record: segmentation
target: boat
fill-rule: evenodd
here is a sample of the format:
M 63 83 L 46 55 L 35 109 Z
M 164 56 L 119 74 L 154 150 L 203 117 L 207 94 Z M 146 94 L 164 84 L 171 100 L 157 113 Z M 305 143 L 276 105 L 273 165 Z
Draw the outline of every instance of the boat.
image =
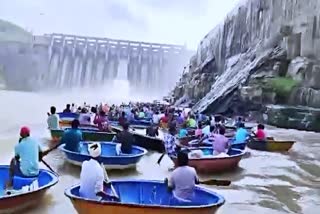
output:
M 240 161 L 245 153 L 244 151 L 237 149 L 229 149 L 228 153 L 226 153 L 230 156 L 224 157 L 217 157 L 212 155 L 213 153 L 213 148 L 211 147 L 200 147 L 196 150 L 201 150 L 203 154 L 204 155 L 200 158 L 189 157 L 189 166 L 193 167 L 200 173 L 218 173 L 223 172 L 230 171 L 238 167 L 238 165 Z M 171 157 L 176 166 L 177 161 L 176 157 Z
M 196 137 L 198 136 L 192 135 L 191 136 L 181 137 L 177 137 L 178 142 L 182 145 L 185 146 L 189 146 L 189 142 L 199 142 L 197 141 L 201 138 Z
M 75 119 L 79 119 L 79 114 L 77 113 L 67 113 L 61 112 L 56 114 L 60 115 L 59 116 L 59 124 L 60 126 L 71 125 L 72 121 Z
M 47 190 L 58 182 L 58 176 L 52 172 L 42 169 L 40 169 L 39 177 L 31 178 L 24 178 L 15 176 L 13 180 L 13 190 L 9 190 L 11 194 L 9 196 L 7 191 L 4 189 L 5 183 L 9 178 L 9 165 L 1 165 L 0 168 L 0 214 L 15 213 L 21 213 L 27 209 L 37 205 L 44 196 Z M 37 180 L 38 187 L 33 190 L 29 191 L 21 191 L 22 187 L 29 186 L 36 181 Z
M 111 141 L 114 137 L 117 134 L 114 132 L 101 132 L 97 127 L 91 126 L 84 127 L 82 126 L 78 128 L 82 131 L 84 141 Z M 62 137 L 64 132 L 67 129 L 59 129 L 55 130 L 50 130 L 51 135 L 53 143 L 54 142 L 58 142 L 61 138 Z
M 130 132 L 133 134 L 134 138 L 134 145 L 142 147 L 148 150 L 156 151 L 161 153 L 165 151 L 165 149 L 164 144 L 162 139 L 158 137 L 153 137 L 140 133 L 142 132 L 146 133 L 145 129 L 139 126 L 138 125 L 138 129 L 136 126 L 130 126 Z M 117 133 L 121 132 L 123 130 L 122 127 L 118 126 L 112 126 L 112 130 L 116 132 Z
M 263 141 L 256 139 L 250 139 L 247 144 L 248 147 L 255 150 L 265 151 L 276 152 L 282 152 L 289 151 L 295 142 L 296 141 L 280 141 L 270 138 L 264 141 Z
M 118 181 L 111 181 L 115 191 L 118 195 L 121 201 L 120 202 L 102 201 L 87 199 L 80 196 L 79 191 L 80 186 L 78 185 L 65 189 L 65 194 L 71 201 L 74 207 L 79 214 L 113 213 L 119 213 L 136 214 L 140 213 L 149 214 L 192 214 L 196 213 L 203 214 L 213 214 L 224 204 L 225 200 L 222 196 L 208 189 L 198 186 L 195 189 L 194 201 L 190 202 L 180 203 L 173 199 L 173 194 L 167 191 L 167 186 L 164 182 L 160 181 L 132 180 L 122 180 Z M 110 190 L 106 190 L 107 192 L 111 192 Z
M 106 142 L 101 142 L 102 153 L 98 160 L 104 165 L 106 169 L 120 169 L 135 168 L 137 164 L 140 160 L 147 152 L 146 150 L 142 148 L 137 146 L 133 146 L 132 154 L 126 154 L 116 155 L 116 143 Z M 81 142 L 80 152 L 73 152 L 65 149 L 65 145 L 64 144 L 59 147 L 65 154 L 68 162 L 72 163 L 70 164 L 81 166 L 83 161 L 89 160 L 91 158 L 88 152 L 88 142 Z

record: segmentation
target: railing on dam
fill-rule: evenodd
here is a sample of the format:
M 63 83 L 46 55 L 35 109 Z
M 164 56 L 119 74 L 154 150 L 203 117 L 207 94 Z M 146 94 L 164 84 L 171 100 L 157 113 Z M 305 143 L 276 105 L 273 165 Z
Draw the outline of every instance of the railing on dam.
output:
M 136 41 L 124 40 L 119 40 L 107 38 L 90 37 L 80 36 L 65 34 L 59 34 L 53 33 L 55 34 L 46 34 L 45 36 L 51 40 L 52 46 L 59 45 L 57 46 L 65 45 L 82 46 L 84 45 L 99 48 L 99 49 L 104 48 L 117 48 L 137 50 L 141 50 L 146 51 L 151 50 L 154 52 L 172 53 L 179 54 L 186 51 L 186 47 L 181 45 L 175 45 L 155 43 L 140 42 Z

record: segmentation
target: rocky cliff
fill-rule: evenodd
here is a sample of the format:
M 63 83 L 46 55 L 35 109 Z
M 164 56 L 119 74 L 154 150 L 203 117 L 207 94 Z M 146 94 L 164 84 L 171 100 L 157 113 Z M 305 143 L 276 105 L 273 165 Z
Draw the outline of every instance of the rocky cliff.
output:
M 266 104 L 287 104 L 320 107 L 320 16 L 318 12 L 320 8 L 320 0 L 244 0 L 227 16 L 222 24 L 210 31 L 200 43 L 196 54 L 190 61 L 188 68 L 173 91 L 175 101 L 182 97 L 195 101 L 194 109 L 203 112 L 215 112 L 219 113 L 232 112 L 237 113 L 250 110 L 250 108 L 259 109 Z

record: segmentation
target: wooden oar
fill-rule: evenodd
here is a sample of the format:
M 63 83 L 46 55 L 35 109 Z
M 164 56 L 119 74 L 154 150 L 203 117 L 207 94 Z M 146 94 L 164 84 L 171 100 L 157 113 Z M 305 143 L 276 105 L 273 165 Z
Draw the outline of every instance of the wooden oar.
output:
M 209 179 L 211 180 L 199 181 L 199 184 L 209 185 L 222 186 L 229 186 L 231 183 L 231 181 L 227 180 L 223 180 Z
M 41 161 L 49 170 L 50 170 L 54 173 L 58 175 L 52 168 L 53 167 L 49 167 L 51 166 L 47 163 L 46 164 L 46 160 L 45 162 L 42 158 Z
M 104 170 L 105 178 L 105 182 L 110 185 L 111 190 L 114 197 L 120 202 L 121 200 L 119 196 L 113 186 L 111 181 L 110 181 L 108 176 L 107 171 L 103 165 L 102 163 L 101 166 L 102 167 L 106 170 Z
M 159 166 L 163 158 L 166 154 L 167 153 L 163 153 L 160 157 L 157 162 L 157 163 Z

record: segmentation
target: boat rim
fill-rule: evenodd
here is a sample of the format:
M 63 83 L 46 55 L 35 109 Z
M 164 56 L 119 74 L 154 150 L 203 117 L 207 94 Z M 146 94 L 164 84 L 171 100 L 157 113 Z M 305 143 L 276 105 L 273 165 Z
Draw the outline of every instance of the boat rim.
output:
M 239 157 L 242 158 L 245 154 L 246 152 L 244 150 L 232 148 L 231 150 L 240 151 L 240 154 L 238 154 L 226 157 L 217 157 L 201 158 L 189 158 L 189 161 L 194 161 L 211 160 L 216 160 L 231 159 Z M 197 147 L 197 148 L 193 150 L 209 149 L 212 149 L 212 147 Z M 172 158 L 177 159 L 177 157 L 176 156 L 172 156 Z
M 115 159 L 122 158 L 120 159 L 126 158 L 130 158 L 141 157 L 147 154 L 147 150 L 141 147 L 133 145 L 132 147 L 137 149 L 141 151 L 141 153 L 137 154 L 130 154 L 122 156 L 104 156 L 102 155 L 98 157 L 105 158 L 117 158 Z M 67 150 L 64 148 L 65 144 L 63 144 L 59 146 L 59 148 L 60 150 L 66 153 L 76 154 L 78 155 L 90 157 L 90 155 L 88 154 L 80 154 L 82 153 Z M 117 143 L 109 142 L 105 142 L 101 141 L 98 143 L 102 144 L 115 145 L 117 145 Z M 82 143 L 89 144 L 90 141 L 81 141 Z
M 46 169 L 39 169 L 39 172 L 44 172 L 48 174 L 52 179 L 52 181 L 45 185 L 35 190 L 21 193 L 19 194 L 11 195 L 7 195 L 0 197 L 0 201 L 4 199 L 6 199 L 21 196 L 30 194 L 42 191 L 43 190 L 47 189 L 57 184 L 59 180 L 59 175 L 54 172 L 50 171 Z M 0 165 L 0 169 L 3 168 L 7 168 L 9 171 L 9 166 L 7 165 Z
M 86 201 L 92 203 L 104 205 L 118 205 L 130 207 L 144 208 L 148 207 L 149 208 L 163 208 L 170 209 L 168 208 L 181 209 L 198 209 L 203 208 L 218 207 L 222 206 L 225 202 L 225 198 L 221 195 L 204 187 L 199 186 L 197 185 L 195 189 L 208 193 L 208 194 L 216 196 L 218 199 L 218 201 L 214 203 L 206 204 L 208 205 L 186 206 L 180 206 L 160 205 L 144 204 L 129 203 L 125 203 L 109 201 L 99 201 L 91 199 L 87 199 L 79 196 L 75 196 L 75 195 L 71 193 L 71 190 L 75 188 L 80 187 L 80 183 L 72 186 L 65 189 L 64 194 L 70 199 L 76 199 Z M 163 181 L 155 180 L 150 180 L 140 179 L 142 180 L 135 179 L 132 179 L 128 180 L 112 180 L 111 183 L 113 182 L 122 183 L 130 182 L 134 182 L 139 183 L 137 182 L 148 183 L 161 184 L 165 183 Z
M 80 131 L 86 133 L 100 134 L 111 135 L 116 135 L 116 132 L 104 132 L 100 131 L 90 130 L 89 129 L 83 130 L 80 128 L 79 129 Z M 54 129 L 50 130 L 50 132 L 55 131 L 63 132 L 68 129 L 72 129 L 70 128 L 64 128 L 62 129 Z

